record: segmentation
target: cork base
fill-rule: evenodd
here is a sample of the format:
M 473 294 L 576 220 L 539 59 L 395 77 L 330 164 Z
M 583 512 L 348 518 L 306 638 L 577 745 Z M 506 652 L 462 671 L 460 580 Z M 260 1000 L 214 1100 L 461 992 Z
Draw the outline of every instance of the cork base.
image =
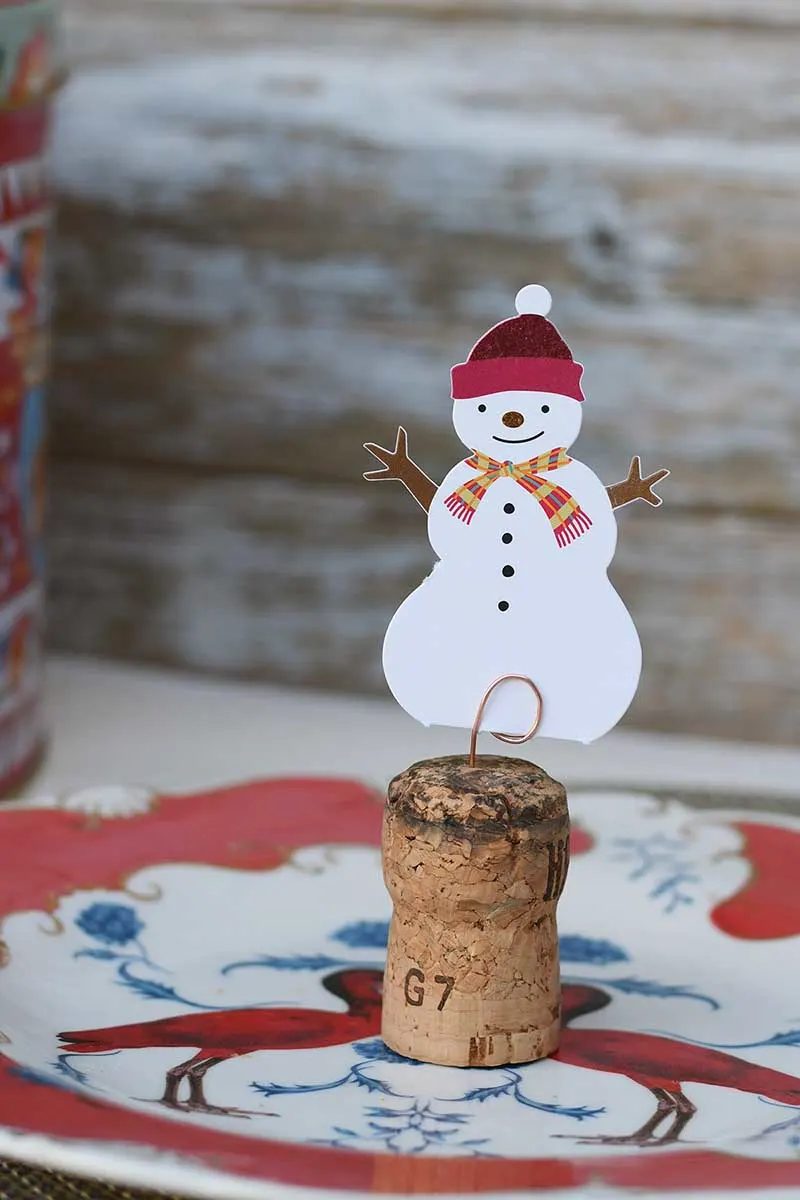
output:
M 425 1028 L 399 1023 L 390 1012 L 383 1020 L 382 1037 L 387 1046 L 406 1057 L 438 1065 L 464 1067 L 492 1067 L 533 1062 L 554 1054 L 559 1046 L 561 1024 L 559 1019 L 553 1020 L 550 1025 L 542 1029 L 460 1037 L 453 1035 L 451 1024 L 442 1022 L 439 1028 Z
M 569 823 L 564 789 L 533 764 L 517 759 L 483 757 L 472 767 L 461 757 L 420 762 L 391 782 L 384 824 L 384 876 L 394 903 L 384 986 L 382 1037 L 389 1047 L 409 1057 L 442 1065 L 490 1066 L 533 1061 L 554 1053 L 558 1046 L 560 1027 L 560 984 L 555 910 L 567 870 Z

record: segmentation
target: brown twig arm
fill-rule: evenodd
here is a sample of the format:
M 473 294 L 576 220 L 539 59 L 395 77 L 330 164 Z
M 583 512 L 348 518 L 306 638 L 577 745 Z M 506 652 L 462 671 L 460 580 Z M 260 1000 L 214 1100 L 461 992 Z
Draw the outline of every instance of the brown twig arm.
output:
M 607 487 L 607 492 L 613 509 L 619 508 L 636 500 L 641 499 L 652 506 L 657 507 L 662 504 L 662 499 L 653 490 L 654 486 L 669 475 L 670 471 L 666 469 L 660 469 L 643 478 L 641 474 L 641 463 L 640 458 L 637 454 L 632 460 L 627 479 Z
M 407 451 L 407 434 L 405 428 L 399 426 L 394 450 L 389 450 L 374 443 L 365 443 L 364 448 L 385 465 L 382 469 L 364 472 L 364 478 L 370 481 L 398 480 L 402 483 L 422 508 L 428 513 L 438 486 L 409 458 Z

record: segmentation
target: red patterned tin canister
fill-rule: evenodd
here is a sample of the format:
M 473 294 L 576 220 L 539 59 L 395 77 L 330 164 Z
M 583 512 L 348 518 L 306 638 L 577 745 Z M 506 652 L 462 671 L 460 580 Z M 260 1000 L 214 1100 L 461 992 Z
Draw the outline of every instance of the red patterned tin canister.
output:
M 33 767 L 43 745 L 42 700 L 43 568 L 41 539 L 44 502 L 44 390 L 48 369 L 50 188 L 47 157 L 53 96 L 58 77 L 54 0 L 31 0 L 27 3 L 0 3 L 0 796 L 12 790 Z

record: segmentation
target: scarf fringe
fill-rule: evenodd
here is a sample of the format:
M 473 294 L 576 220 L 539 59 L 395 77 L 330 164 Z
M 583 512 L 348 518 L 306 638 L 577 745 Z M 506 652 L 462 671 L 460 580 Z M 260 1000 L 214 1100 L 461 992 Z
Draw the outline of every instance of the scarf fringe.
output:
M 445 507 L 455 516 L 463 522 L 469 525 L 473 519 L 476 509 L 470 506 L 455 493 L 452 493 L 445 501 Z
M 592 526 L 592 521 L 582 509 L 579 508 L 574 512 L 554 531 L 557 543 L 562 548 L 576 540 Z

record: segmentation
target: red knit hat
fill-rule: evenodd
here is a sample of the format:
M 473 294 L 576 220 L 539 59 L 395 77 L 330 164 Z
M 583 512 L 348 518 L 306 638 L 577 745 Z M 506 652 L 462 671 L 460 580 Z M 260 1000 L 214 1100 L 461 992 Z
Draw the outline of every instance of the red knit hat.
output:
M 469 399 L 504 391 L 540 391 L 564 395 L 579 401 L 584 399 L 580 384 L 584 366 L 573 361 L 571 352 L 555 328 L 546 318 L 552 303 L 550 293 L 542 285 L 532 284 L 520 289 L 515 302 L 518 316 L 501 322 L 488 331 L 474 346 L 466 362 L 453 366 L 452 373 L 452 399 Z

